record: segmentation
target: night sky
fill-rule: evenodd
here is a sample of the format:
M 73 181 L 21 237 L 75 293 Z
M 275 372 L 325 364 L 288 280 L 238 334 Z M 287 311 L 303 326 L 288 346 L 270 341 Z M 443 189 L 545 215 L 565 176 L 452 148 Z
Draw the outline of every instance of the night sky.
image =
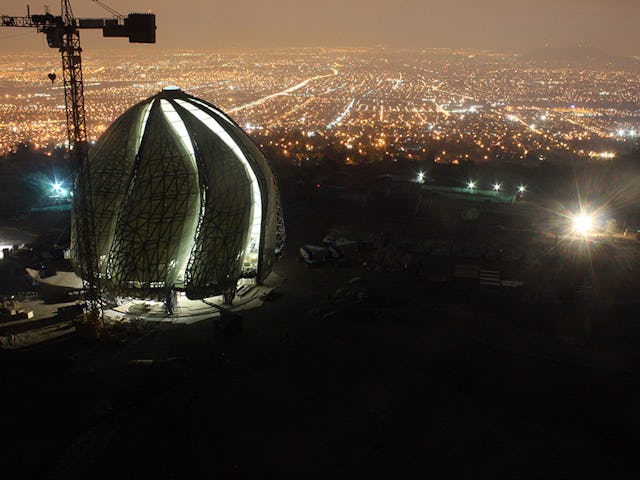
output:
M 546 45 L 567 46 L 584 45 L 597 47 L 614 54 L 640 55 L 640 2 L 636 0 L 318 0 L 234 0 L 226 1 L 190 0 L 104 0 L 108 5 L 124 14 L 134 11 L 152 11 L 158 15 L 158 44 L 155 48 L 191 48 L 210 49 L 234 47 L 369 46 L 411 47 L 416 48 L 443 47 L 485 49 L 509 52 L 521 52 Z M 46 51 L 45 38 L 32 30 L 0 29 L 0 52 Z M 90 17 L 110 16 L 90 0 L 73 0 L 75 16 Z M 99 35 L 93 32 L 83 32 L 83 44 L 92 48 L 114 48 L 127 45 L 125 40 L 98 41 Z M 0 0 L 0 14 L 25 15 L 27 0 Z M 33 14 L 43 11 L 42 3 L 29 0 Z M 51 0 L 52 12 L 58 15 L 59 1 Z

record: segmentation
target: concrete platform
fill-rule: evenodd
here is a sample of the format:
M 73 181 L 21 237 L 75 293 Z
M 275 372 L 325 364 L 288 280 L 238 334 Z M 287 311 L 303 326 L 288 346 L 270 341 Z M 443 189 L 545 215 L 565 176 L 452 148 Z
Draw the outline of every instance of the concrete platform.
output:
M 174 323 L 189 324 L 220 316 L 221 309 L 233 312 L 257 308 L 262 306 L 266 297 L 279 285 L 283 282 L 283 278 L 272 272 L 266 280 L 264 285 L 258 286 L 252 286 L 241 290 L 236 296 L 232 305 L 224 305 L 222 296 L 211 297 L 203 300 L 190 300 L 185 297 L 178 297 L 178 302 L 172 315 L 167 315 L 162 302 L 135 300 L 130 301 L 112 309 L 104 310 L 105 318 L 116 320 L 125 318 Z
M 180 297 L 172 315 L 167 315 L 162 302 L 139 301 L 134 300 L 104 312 L 107 319 L 117 319 L 126 318 L 165 322 L 189 324 L 219 316 L 221 308 L 232 312 L 261 307 L 264 301 L 260 297 L 268 293 L 273 289 L 269 287 L 254 287 L 251 292 L 241 298 L 236 298 L 231 306 L 224 305 L 222 296 L 208 298 L 203 300 L 190 300 L 185 297 Z

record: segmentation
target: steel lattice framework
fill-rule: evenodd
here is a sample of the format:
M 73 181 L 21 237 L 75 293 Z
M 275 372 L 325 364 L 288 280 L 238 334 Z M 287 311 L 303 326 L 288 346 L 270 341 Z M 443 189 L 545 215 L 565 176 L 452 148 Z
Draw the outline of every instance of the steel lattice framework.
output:
M 102 284 L 113 296 L 155 299 L 164 299 L 174 290 L 185 291 L 188 297 L 193 299 L 222 294 L 232 300 L 239 278 L 255 278 L 258 283 L 263 282 L 284 247 L 285 232 L 276 181 L 263 154 L 239 126 L 214 106 L 174 88 L 169 88 L 131 108 L 113 123 L 90 152 L 91 176 L 78 178 L 91 192 L 90 215 L 94 221 L 93 234 L 98 260 L 97 271 Z M 77 265 L 83 265 L 84 259 L 80 250 L 72 249 Z M 83 242 L 74 237 L 74 244 Z
M 88 147 L 81 56 L 80 36 L 69 0 L 64 0 L 62 4 L 62 25 L 59 33 L 61 40 L 49 34 L 50 38 L 56 38 L 55 43 L 59 43 L 59 49 L 61 53 L 65 99 L 65 107 L 67 123 L 67 131 L 72 157 L 75 161 L 77 174 L 90 178 L 90 171 L 88 163 Z M 82 236 L 87 240 L 80 245 L 85 259 L 81 273 L 83 280 L 89 318 L 100 328 L 103 320 L 102 305 L 99 298 L 100 294 L 100 278 L 96 275 L 97 269 L 97 259 L 95 253 L 95 246 L 92 240 L 94 231 L 93 219 L 84 213 L 90 210 L 91 194 L 90 190 L 91 182 L 87 182 L 84 188 L 76 188 L 75 214 L 72 218 L 72 229 L 82 230 Z

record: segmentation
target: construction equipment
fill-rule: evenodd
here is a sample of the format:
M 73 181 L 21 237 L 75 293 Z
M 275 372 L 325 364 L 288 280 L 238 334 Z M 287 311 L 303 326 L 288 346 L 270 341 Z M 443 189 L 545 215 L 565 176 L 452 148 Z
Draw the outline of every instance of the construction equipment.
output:
M 27 5 L 27 16 L 20 17 L 0 15 L 0 27 L 15 27 L 36 28 L 38 33 L 45 33 L 49 47 L 56 48 L 61 52 L 69 149 L 76 168 L 76 179 L 90 179 L 90 167 L 88 159 L 88 140 L 86 122 L 83 78 L 82 74 L 80 37 L 78 32 L 82 29 L 102 29 L 104 37 L 127 37 L 130 43 L 155 43 L 155 15 L 150 13 L 140 14 L 132 13 L 125 17 L 98 0 L 91 0 L 111 13 L 115 18 L 78 19 L 74 17 L 70 0 L 61 0 L 61 16 L 55 16 L 47 11 L 43 14 L 32 15 Z M 74 196 L 76 217 L 72 219 L 77 234 L 79 257 L 83 259 L 80 269 L 84 284 L 86 306 L 84 317 L 97 338 L 103 325 L 100 279 L 96 252 L 91 203 L 90 181 L 76 183 L 76 192 Z M 50 75 L 49 78 L 52 82 L 56 79 Z

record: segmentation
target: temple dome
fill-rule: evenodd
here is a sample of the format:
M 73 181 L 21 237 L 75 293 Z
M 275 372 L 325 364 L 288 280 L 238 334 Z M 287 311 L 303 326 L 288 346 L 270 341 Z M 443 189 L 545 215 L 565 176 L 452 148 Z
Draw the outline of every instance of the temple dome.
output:
M 164 90 L 127 110 L 103 134 L 89 153 L 89 169 L 78 174 L 77 191 L 89 199 L 86 216 L 74 205 L 74 223 L 91 227 L 73 229 L 72 256 L 80 272 L 87 270 L 78 236 L 92 235 L 97 253 L 97 269 L 103 288 L 114 296 L 156 299 L 164 298 L 172 290 L 184 291 L 190 299 L 203 298 L 234 291 L 239 278 L 254 278 L 260 284 L 271 271 L 273 263 L 283 247 L 284 231 L 276 182 L 268 163 L 259 149 L 239 126 L 214 105 L 187 94 L 175 86 Z M 88 218 L 93 218 L 92 225 L 84 224 Z

